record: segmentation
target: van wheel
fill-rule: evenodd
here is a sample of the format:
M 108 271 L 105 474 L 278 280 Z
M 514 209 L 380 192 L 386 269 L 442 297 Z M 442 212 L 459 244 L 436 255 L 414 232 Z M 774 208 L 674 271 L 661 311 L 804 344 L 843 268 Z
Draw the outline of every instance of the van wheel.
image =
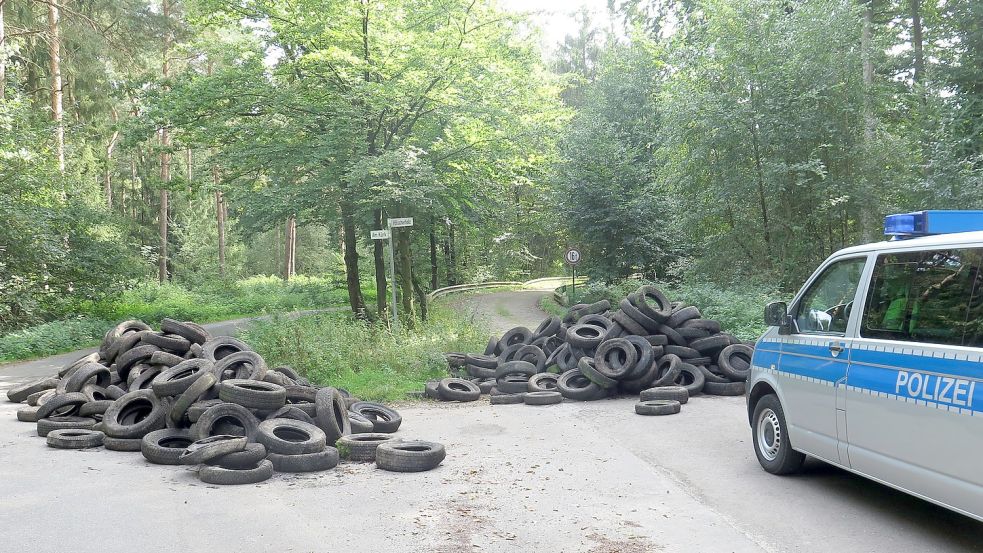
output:
M 781 404 L 777 396 L 773 394 L 769 394 L 762 397 L 755 406 L 753 420 L 752 435 L 755 453 L 760 464 L 767 472 L 778 475 L 791 474 L 799 471 L 803 463 L 805 455 L 793 449 L 790 442 L 786 420 Z

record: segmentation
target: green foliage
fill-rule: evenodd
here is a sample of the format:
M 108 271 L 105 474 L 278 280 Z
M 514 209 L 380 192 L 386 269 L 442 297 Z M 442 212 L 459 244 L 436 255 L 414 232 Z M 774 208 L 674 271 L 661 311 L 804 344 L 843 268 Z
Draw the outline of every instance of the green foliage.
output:
M 480 351 L 487 340 L 487 332 L 473 320 L 446 308 L 438 307 L 432 311 L 429 319 L 412 330 L 403 328 L 396 335 L 378 326 L 358 321 L 341 314 L 321 314 L 288 320 L 279 318 L 252 326 L 243 332 L 241 338 L 252 346 L 272 366 L 286 363 L 318 384 L 347 388 L 355 396 L 369 400 L 403 400 L 407 391 L 421 391 L 427 379 L 446 377 L 447 369 L 444 351 Z
M 12 333 L 0 336 L 0 361 L 6 361 L 35 358 L 73 350 L 97 343 L 115 322 L 87 317 L 77 317 L 69 319 L 35 325 Z

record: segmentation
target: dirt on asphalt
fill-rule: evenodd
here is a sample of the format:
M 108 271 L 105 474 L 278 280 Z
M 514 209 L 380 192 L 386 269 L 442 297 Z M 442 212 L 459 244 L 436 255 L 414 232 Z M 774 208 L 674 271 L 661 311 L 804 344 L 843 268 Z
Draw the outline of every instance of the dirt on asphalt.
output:
M 676 416 L 644 418 L 633 413 L 634 398 L 564 403 L 555 406 L 489 405 L 486 399 L 470 404 L 408 403 L 399 407 L 404 422 L 397 436 L 444 442 L 448 457 L 437 470 L 415 474 L 386 473 L 369 464 L 343 464 L 329 471 L 305 475 L 278 474 L 262 485 L 219 487 L 199 483 L 191 468 L 150 465 L 137 453 L 53 450 L 35 435 L 34 425 L 15 421 L 16 404 L 0 403 L 0 520 L 4 551 L 55 551 L 69 544 L 77 552 L 138 551 L 209 551 L 590 552 L 869 552 L 978 551 L 983 535 L 983 524 L 818 462 L 809 462 L 800 477 L 773 477 L 760 469 L 751 449 L 743 397 L 695 397 Z M 533 325 L 546 315 L 537 309 L 541 292 L 506 292 L 454 299 L 491 323 L 497 333 L 517 324 Z

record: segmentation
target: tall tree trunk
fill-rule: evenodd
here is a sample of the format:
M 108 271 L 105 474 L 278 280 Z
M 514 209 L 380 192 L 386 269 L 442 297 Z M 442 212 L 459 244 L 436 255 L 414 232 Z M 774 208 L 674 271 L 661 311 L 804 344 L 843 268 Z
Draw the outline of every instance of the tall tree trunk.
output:
M 59 171 L 65 173 L 65 151 L 62 96 L 63 97 L 60 44 L 60 7 L 53 1 L 47 4 L 48 34 L 49 55 L 51 116 L 55 124 L 55 145 Z
M 160 157 L 162 186 L 160 194 L 159 228 L 160 250 L 158 269 L 158 280 L 162 285 L 168 278 L 167 264 L 168 258 L 168 205 L 169 195 L 167 187 L 171 180 L 170 165 L 172 155 L 169 151 L 170 139 L 168 130 L 165 125 L 160 131 L 161 141 L 161 153 Z M 164 35 L 162 62 L 162 77 L 166 80 L 169 76 L 169 51 L 171 43 L 171 33 L 168 28 Z M 169 26 L 170 23 L 170 0 L 162 0 L 162 15 Z
M 296 274 L 296 264 L 295 260 L 296 252 L 296 218 L 292 214 L 287 220 L 285 227 L 284 270 L 283 275 L 284 281 L 288 281 Z
M 377 311 L 380 319 L 386 319 L 387 303 L 387 282 L 385 260 L 385 242 L 382 240 L 373 240 L 373 254 L 375 274 L 375 280 L 377 296 Z M 382 209 L 376 209 L 373 214 L 374 216 L 374 225 L 376 229 L 382 229 L 386 228 L 384 222 L 385 214 Z
M 909 0 L 910 15 L 912 20 L 912 44 L 914 55 L 914 65 L 913 80 L 915 84 L 921 83 L 924 71 L 923 36 L 923 30 L 920 9 L 920 0 Z
M 112 158 L 120 133 L 118 129 L 114 129 L 113 133 L 107 145 L 106 152 L 106 164 L 104 176 L 104 192 L 107 208 L 110 212 L 112 209 L 113 201 L 112 178 Z M 116 109 L 112 107 L 111 112 L 114 127 L 118 122 L 118 114 Z
M 358 262 L 356 231 L 351 205 L 345 200 L 341 204 L 341 214 L 344 242 L 344 258 L 346 273 L 346 281 L 350 306 L 354 315 L 359 318 L 365 318 L 366 310 L 360 287 L 360 276 Z
M 413 295 L 412 270 L 412 258 L 410 248 L 410 231 L 407 227 L 396 231 L 396 250 L 397 278 L 399 282 L 399 289 L 401 296 L 402 309 L 407 325 L 412 327 L 416 316 Z
M 0 100 L 5 99 L 6 75 L 6 70 L 7 56 L 4 54 L 5 42 L 4 5 L 6 0 L 0 0 Z
M 438 287 L 438 270 L 437 247 L 436 224 L 435 216 L 431 215 L 430 224 L 430 231 L 429 235 L 430 243 L 430 280 L 431 290 L 436 290 Z
M 449 258 L 447 266 L 447 283 L 452 286 L 457 284 L 457 258 L 454 225 L 449 219 L 447 223 L 448 232 Z
M 429 307 L 429 297 L 415 274 L 412 277 L 413 286 L 420 308 L 421 320 L 426 321 L 428 317 Z
M 218 166 L 213 164 L 212 167 L 212 178 L 215 189 L 214 194 L 215 198 L 216 216 L 218 239 L 218 262 L 219 276 L 225 277 L 225 251 L 226 247 L 225 240 L 225 205 L 222 191 L 218 188 L 220 183 L 220 176 Z
M 861 41 L 862 67 L 862 74 L 864 89 L 863 108 L 864 134 L 864 148 L 869 148 L 873 144 L 876 126 L 876 120 L 874 116 L 872 99 L 874 79 L 873 56 L 873 28 L 874 0 L 866 0 L 864 8 Z M 869 190 L 869 180 L 871 171 L 865 166 L 857 193 L 858 199 L 857 206 L 861 237 L 864 242 L 872 242 L 875 236 L 871 202 L 874 198 Z

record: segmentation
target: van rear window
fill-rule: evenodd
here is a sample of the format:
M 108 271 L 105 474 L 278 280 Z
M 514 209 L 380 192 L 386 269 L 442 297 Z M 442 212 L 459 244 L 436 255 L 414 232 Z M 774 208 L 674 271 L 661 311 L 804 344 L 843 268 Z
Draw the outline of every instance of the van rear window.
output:
M 950 345 L 983 346 L 983 290 L 981 286 L 981 264 L 983 249 L 955 249 L 918 252 L 893 253 L 877 256 L 861 328 L 861 337 Z

